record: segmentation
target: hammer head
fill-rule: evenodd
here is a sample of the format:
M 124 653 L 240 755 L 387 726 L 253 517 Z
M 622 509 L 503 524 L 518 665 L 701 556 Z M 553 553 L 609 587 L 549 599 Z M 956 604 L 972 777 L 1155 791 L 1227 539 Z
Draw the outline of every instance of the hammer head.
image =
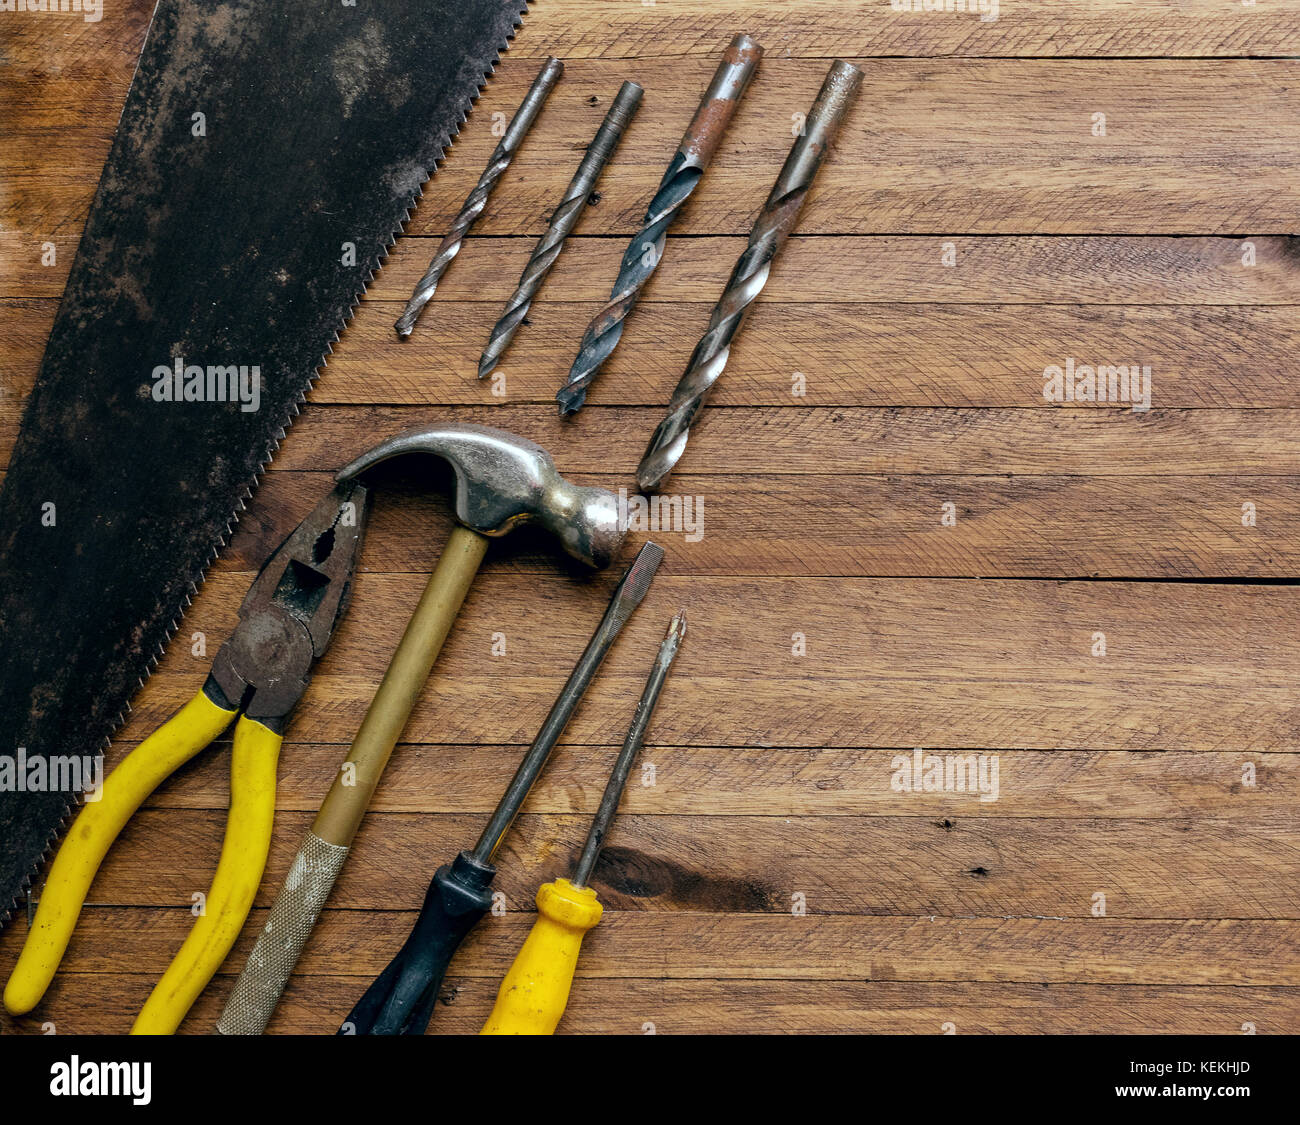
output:
M 597 569 L 607 566 L 618 553 L 627 530 L 620 524 L 618 498 L 606 488 L 575 486 L 559 474 L 550 455 L 539 445 L 502 430 L 473 424 L 451 424 L 408 431 L 376 445 L 337 473 L 338 482 L 350 481 L 379 463 L 409 453 L 433 454 L 450 462 L 456 478 L 455 514 L 460 523 L 485 536 L 499 538 L 522 522 L 537 522 L 556 535 L 568 553 Z

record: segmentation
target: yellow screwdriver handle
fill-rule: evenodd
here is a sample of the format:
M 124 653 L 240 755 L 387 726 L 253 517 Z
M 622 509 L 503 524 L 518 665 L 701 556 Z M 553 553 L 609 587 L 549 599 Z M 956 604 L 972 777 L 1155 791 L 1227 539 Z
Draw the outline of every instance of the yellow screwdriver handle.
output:
M 481 1031 L 485 1035 L 544 1035 L 553 1033 L 566 1007 L 584 934 L 599 922 L 603 909 L 593 889 L 574 887 L 568 880 L 560 878 L 539 888 L 536 898 L 539 916 L 501 985 L 493 1011 Z
M 230 808 L 224 840 L 213 881 L 204 901 L 204 910 L 139 1013 L 130 1033 L 134 1035 L 174 1033 L 190 1008 L 225 959 L 243 927 L 259 887 L 270 848 L 275 805 L 277 766 L 283 735 L 243 715 L 236 726 L 232 748 Z
M 201 692 L 122 760 L 105 781 L 98 799 L 84 804 L 54 859 L 38 904 L 34 922 L 5 989 L 4 1006 L 11 1015 L 28 1013 L 42 998 L 64 954 L 90 886 L 110 846 L 138 807 L 166 777 L 204 748 L 223 731 L 237 712 L 220 707 Z

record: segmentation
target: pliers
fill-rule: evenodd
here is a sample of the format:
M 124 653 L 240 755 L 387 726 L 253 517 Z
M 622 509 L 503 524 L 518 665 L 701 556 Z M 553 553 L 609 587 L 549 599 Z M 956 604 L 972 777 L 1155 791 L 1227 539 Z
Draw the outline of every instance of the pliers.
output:
M 175 1031 L 238 937 L 254 899 L 269 852 L 274 810 L 277 762 L 286 720 L 308 685 L 313 664 L 323 652 L 346 608 L 369 504 L 367 487 L 352 481 L 335 488 L 265 562 L 239 609 L 239 624 L 217 654 L 203 688 L 169 720 L 122 760 L 105 781 L 99 799 L 85 802 L 52 865 L 27 939 L 4 992 L 5 1008 L 15 1016 L 31 1010 L 42 998 L 63 956 L 90 886 L 108 849 L 137 808 L 164 779 L 220 735 L 237 715 L 232 752 L 229 816 L 218 865 L 200 917 L 136 1018 L 131 1034 L 169 1034 Z

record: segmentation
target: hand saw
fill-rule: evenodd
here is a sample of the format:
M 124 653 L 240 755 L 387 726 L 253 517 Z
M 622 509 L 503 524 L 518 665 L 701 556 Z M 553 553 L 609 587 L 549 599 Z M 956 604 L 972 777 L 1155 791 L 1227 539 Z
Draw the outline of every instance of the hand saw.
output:
M 525 12 L 526 0 L 259 0 L 159 0 L 0 493 L 0 782 L 0 877 L 0 925 L 8 918 L 78 798 L 76 766 L 101 752 L 166 643 L 348 318 Z

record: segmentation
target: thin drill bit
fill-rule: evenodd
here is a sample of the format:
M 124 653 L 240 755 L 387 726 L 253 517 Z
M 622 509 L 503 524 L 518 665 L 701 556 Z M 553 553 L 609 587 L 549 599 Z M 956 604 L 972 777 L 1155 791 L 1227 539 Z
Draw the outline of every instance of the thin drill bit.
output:
M 605 165 L 612 155 L 629 123 L 639 107 L 644 90 L 636 83 L 624 82 L 586 152 L 552 217 L 548 228 L 536 245 L 503 314 L 494 326 L 478 366 L 478 377 L 483 378 L 494 369 L 529 310 L 533 298 L 558 257 Z
M 556 394 L 560 415 L 574 414 L 584 405 L 587 390 L 620 341 L 626 319 L 637 302 L 642 289 L 662 258 L 666 233 L 704 174 L 762 57 L 764 49 L 748 35 L 738 34 L 732 39 L 645 214 L 641 228 L 628 245 L 608 301 L 586 329 L 564 387 Z
M 499 844 L 513 822 L 555 745 L 600 665 L 623 626 L 644 597 L 664 555 L 663 549 L 648 541 L 641 549 L 616 589 L 603 618 L 569 677 L 476 844 L 472 856 L 477 864 L 490 864 Z
M 617 809 L 634 761 L 643 744 L 647 728 L 668 673 L 686 631 L 685 611 L 679 611 L 673 618 L 656 657 L 621 750 L 609 779 L 570 882 L 575 888 L 585 887 L 594 869 Z
M 433 296 L 440 279 L 459 251 L 466 234 L 483 212 L 489 197 L 516 154 L 522 142 L 564 70 L 562 61 L 550 56 L 536 77 L 491 156 L 485 169 L 440 243 L 428 268 L 416 286 L 394 328 L 402 339 L 409 337 L 420 314 Z
M 759 216 L 711 317 L 707 330 L 698 343 L 670 401 L 667 415 L 654 432 L 637 470 L 638 487 L 646 493 L 659 487 L 683 454 L 690 429 L 712 387 L 724 369 L 732 343 L 753 303 L 766 283 L 771 263 L 792 232 L 813 180 L 859 88 L 862 72 L 845 61 L 834 62 Z

